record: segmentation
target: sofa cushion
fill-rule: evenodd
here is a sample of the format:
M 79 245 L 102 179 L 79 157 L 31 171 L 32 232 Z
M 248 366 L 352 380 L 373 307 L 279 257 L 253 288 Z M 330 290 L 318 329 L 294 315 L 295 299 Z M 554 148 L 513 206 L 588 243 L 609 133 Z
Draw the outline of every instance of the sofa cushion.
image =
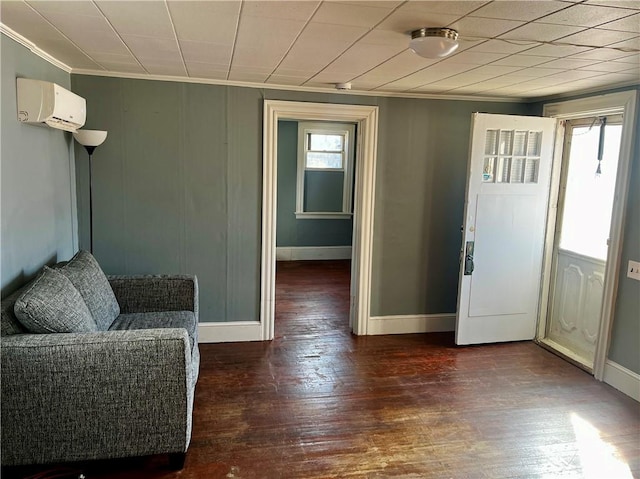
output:
M 95 259 L 89 252 L 79 251 L 68 263 L 58 270 L 66 276 L 80 293 L 90 311 L 97 326 L 98 330 L 107 330 L 120 313 L 120 308 L 112 289 L 104 273 Z
M 97 331 L 96 324 L 83 298 L 68 278 L 58 271 L 45 266 L 40 274 L 25 290 L 16 301 L 14 307 L 15 315 L 27 331 L 34 333 L 56 333 L 89 332 Z
M 134 313 L 120 314 L 108 330 L 134 330 L 164 328 L 182 328 L 186 329 L 188 334 L 192 351 L 194 350 L 194 345 L 197 341 L 197 324 L 195 314 L 191 311 L 165 311 L 161 312 L 154 312 Z

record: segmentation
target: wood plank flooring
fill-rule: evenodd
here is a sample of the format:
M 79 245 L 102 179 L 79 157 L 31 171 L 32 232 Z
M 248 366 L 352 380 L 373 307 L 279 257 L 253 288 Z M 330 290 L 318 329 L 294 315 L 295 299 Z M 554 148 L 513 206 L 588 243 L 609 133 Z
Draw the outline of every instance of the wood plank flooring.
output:
M 86 478 L 234 478 L 238 479 L 359 478 L 588 478 L 599 479 L 640 477 L 640 404 L 531 342 L 456 348 L 452 333 L 363 337 L 351 336 L 348 325 L 349 289 L 349 261 L 279 263 L 277 268 L 276 339 L 269 343 L 201 344 L 202 359 L 200 377 L 196 392 L 192 441 L 184 469 L 178 473 L 167 471 L 165 456 L 84 464 Z

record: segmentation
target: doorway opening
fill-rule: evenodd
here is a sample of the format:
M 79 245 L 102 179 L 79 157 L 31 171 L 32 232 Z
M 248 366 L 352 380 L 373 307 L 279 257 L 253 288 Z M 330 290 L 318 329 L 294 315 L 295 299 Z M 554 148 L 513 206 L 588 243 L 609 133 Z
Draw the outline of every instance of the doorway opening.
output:
M 622 115 L 604 115 L 571 119 L 565 122 L 565 132 L 556 222 L 551 264 L 551 280 L 548 294 L 549 298 L 546 320 L 546 335 L 542 340 L 544 344 L 567 357 L 589 371 L 593 370 L 596 346 L 599 333 L 610 235 L 622 132 Z
M 356 154 L 356 124 L 319 121 L 300 121 L 287 119 L 278 121 L 276 260 L 276 312 L 275 337 L 315 335 L 325 337 L 335 333 L 348 335 L 351 331 L 349 322 L 350 282 L 354 214 L 353 207 L 354 175 Z
M 355 182 L 352 197 L 343 196 L 343 200 L 353 199 L 353 216 L 349 303 L 349 327 L 356 335 L 365 335 L 369 332 L 373 230 L 373 215 L 378 118 L 378 107 L 346 104 L 328 104 L 264 100 L 264 128 L 262 246 L 261 275 L 261 300 L 260 321 L 262 341 L 274 339 L 275 329 L 276 272 L 276 239 L 278 207 L 277 201 L 278 155 L 278 126 L 280 120 L 308 121 L 312 122 L 325 121 L 356 124 Z M 330 163 L 335 166 L 335 151 L 329 151 Z M 297 212 L 303 217 L 311 213 L 323 213 L 303 210 Z M 331 215 L 342 215 L 344 211 L 331 211 Z M 310 138 L 310 151 L 315 154 L 311 144 Z M 304 176 L 303 181 L 309 180 Z
M 593 374 L 597 380 L 615 381 L 615 367 L 606 359 L 611 338 L 616 296 L 621 265 L 625 211 L 629 186 L 633 145 L 635 140 L 636 91 L 630 90 L 544 105 L 543 115 L 558 119 L 556 138 L 556 151 L 552 174 L 546 232 L 545 250 L 536 341 Z M 561 330 L 576 336 L 580 335 L 591 344 L 588 351 L 572 351 L 574 341 L 564 338 L 560 339 Z M 587 269 L 587 265 L 570 263 L 583 261 L 604 267 L 599 271 Z M 591 183 L 593 189 L 576 188 L 572 183 Z M 578 151 L 586 149 L 590 161 L 576 159 L 581 156 Z M 595 195 L 595 188 L 610 192 Z M 599 234 L 589 232 L 593 226 Z M 575 153 L 575 162 L 570 156 Z M 572 173 L 572 168 L 581 171 Z

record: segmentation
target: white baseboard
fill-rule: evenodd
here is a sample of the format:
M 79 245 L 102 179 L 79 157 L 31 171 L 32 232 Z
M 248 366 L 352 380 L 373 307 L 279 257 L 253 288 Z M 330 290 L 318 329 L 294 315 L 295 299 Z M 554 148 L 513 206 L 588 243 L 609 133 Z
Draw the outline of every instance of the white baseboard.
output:
M 237 321 L 233 322 L 201 322 L 198 326 L 198 343 L 204 343 L 240 342 L 249 341 L 262 341 L 262 324 L 258 321 Z
M 640 375 L 608 359 L 605 364 L 603 379 L 603 381 L 639 402 L 640 402 Z
M 369 322 L 368 331 L 368 335 L 398 334 L 440 332 L 447 332 L 455 330 L 456 315 L 447 313 L 445 314 L 411 315 L 385 316 L 371 317 Z
M 351 258 L 352 248 L 351 246 L 324 246 L 320 247 L 276 247 L 276 261 L 327 260 L 349 259 Z

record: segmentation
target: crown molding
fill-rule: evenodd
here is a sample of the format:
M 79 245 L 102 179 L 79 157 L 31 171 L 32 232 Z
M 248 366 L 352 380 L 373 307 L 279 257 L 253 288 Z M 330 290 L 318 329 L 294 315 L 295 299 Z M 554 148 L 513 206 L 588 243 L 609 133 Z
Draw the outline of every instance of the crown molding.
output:
M 43 50 L 23 36 L 11 29 L 11 28 L 0 22 L 0 32 L 28 49 L 33 53 L 53 65 L 68 73 L 72 73 L 72 68 L 66 64 L 52 56 Z
M 263 89 L 280 90 L 315 93 L 380 97 L 393 97 L 400 98 L 446 100 L 499 102 L 506 103 L 525 103 L 531 101 L 524 98 L 496 97 L 486 96 L 443 95 L 397 92 L 391 92 L 356 90 L 343 91 L 332 88 L 311 87 L 248 82 L 202 78 L 128 73 L 110 72 L 99 70 L 73 69 L 71 73 L 79 75 L 96 76 L 162 81 L 205 84 Z

